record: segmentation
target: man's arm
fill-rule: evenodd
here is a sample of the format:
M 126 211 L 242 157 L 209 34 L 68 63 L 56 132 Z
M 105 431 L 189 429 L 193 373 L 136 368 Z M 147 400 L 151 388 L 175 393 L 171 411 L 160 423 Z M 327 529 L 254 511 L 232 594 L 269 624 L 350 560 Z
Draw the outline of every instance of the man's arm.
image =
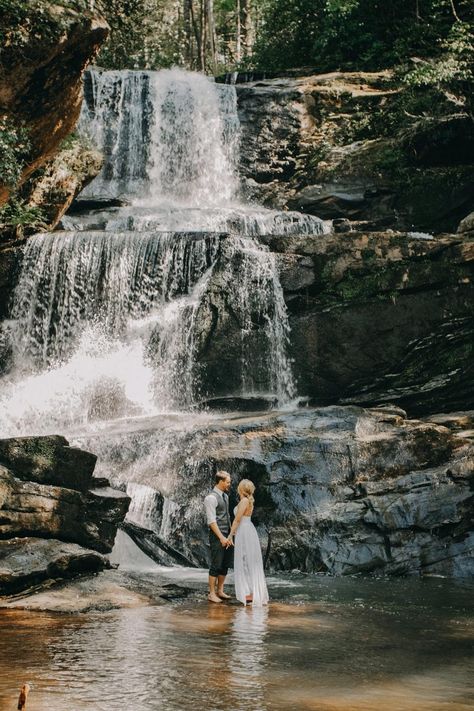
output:
M 220 530 L 216 521 L 216 516 L 217 502 L 216 498 L 212 493 L 206 497 L 204 501 L 204 505 L 206 513 L 207 522 L 211 530 L 216 536 L 219 540 L 223 546 L 228 547 L 229 543 L 228 539 L 224 536 Z
M 229 543 L 228 539 L 223 535 L 218 526 L 216 522 L 215 521 L 208 525 L 212 531 L 217 537 L 223 546 L 228 547 Z

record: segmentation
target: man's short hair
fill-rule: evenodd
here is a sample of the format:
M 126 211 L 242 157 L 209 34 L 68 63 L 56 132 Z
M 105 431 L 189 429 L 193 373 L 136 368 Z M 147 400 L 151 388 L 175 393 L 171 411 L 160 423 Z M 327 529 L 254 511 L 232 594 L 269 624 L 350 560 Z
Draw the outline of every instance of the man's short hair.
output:
M 220 470 L 215 473 L 215 483 L 216 485 L 221 481 L 229 477 L 230 479 L 230 475 L 227 471 L 223 470 Z

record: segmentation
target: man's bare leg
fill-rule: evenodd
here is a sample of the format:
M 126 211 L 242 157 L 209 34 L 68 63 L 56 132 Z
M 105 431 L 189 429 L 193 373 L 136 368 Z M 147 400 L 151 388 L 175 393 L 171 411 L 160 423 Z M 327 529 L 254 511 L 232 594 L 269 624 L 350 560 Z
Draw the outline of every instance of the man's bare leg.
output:
M 223 589 L 226 577 L 225 575 L 219 575 L 217 579 L 217 596 L 222 599 L 229 599 L 232 597 L 231 596 L 225 593 Z
M 220 603 L 223 601 L 217 595 L 215 590 L 216 586 L 216 582 L 217 578 L 214 576 L 209 575 L 209 589 L 208 600 L 215 603 Z

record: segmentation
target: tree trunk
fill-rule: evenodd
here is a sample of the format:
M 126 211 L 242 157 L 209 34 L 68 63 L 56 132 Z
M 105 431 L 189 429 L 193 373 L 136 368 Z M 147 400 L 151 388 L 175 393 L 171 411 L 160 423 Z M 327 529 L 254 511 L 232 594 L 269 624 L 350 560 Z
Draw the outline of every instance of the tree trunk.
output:
M 198 68 L 202 69 L 201 58 L 202 52 L 201 48 L 202 46 L 202 42 L 201 35 L 199 27 L 194 8 L 193 0 L 189 0 L 189 4 L 190 18 L 196 44 L 197 62 Z M 192 58 L 194 63 L 194 53 L 192 53 Z
M 217 67 L 217 40 L 215 27 L 214 10 L 214 5 L 213 0 L 206 0 L 206 9 L 207 23 L 209 38 L 209 44 L 211 60 L 211 64 L 213 72 L 216 73 Z
M 236 62 L 240 63 L 242 55 L 241 38 L 241 0 L 236 0 L 236 54 L 235 52 L 236 58 Z
M 204 72 L 206 64 L 205 58 L 206 59 L 207 29 L 207 25 L 206 0 L 201 0 L 200 5 L 200 50 L 199 54 L 200 64 L 200 69 Z
M 183 0 L 183 23 L 185 39 L 185 45 L 184 54 L 186 62 L 189 68 L 192 68 L 193 59 L 192 36 L 191 22 L 192 8 L 192 0 Z
M 240 0 L 240 16 L 242 53 L 243 57 L 244 58 L 248 57 L 251 51 L 251 42 L 250 13 L 250 0 Z

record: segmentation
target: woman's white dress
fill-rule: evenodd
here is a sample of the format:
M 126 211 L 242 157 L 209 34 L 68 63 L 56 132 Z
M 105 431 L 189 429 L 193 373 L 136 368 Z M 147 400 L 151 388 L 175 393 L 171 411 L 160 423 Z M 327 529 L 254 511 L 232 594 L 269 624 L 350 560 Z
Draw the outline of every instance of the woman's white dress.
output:
M 234 577 L 236 598 L 246 606 L 246 596 L 252 596 L 252 603 L 253 607 L 267 604 L 269 599 L 264 572 L 262 554 L 258 534 L 250 516 L 243 516 L 235 534 L 234 567 Z

